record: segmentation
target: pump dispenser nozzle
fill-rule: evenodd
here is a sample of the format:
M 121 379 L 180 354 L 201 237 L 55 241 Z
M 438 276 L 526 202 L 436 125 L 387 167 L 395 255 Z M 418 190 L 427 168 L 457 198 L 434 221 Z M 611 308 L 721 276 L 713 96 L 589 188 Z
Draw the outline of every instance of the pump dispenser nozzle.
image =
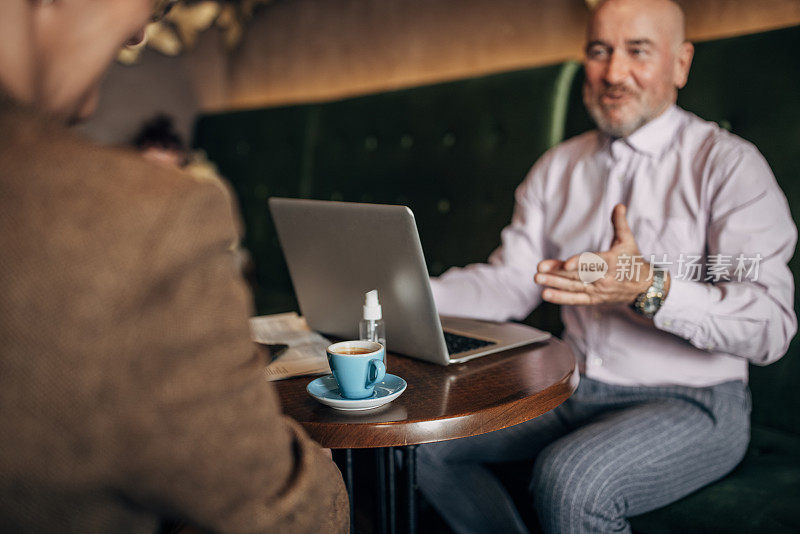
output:
M 376 288 L 366 293 L 363 309 L 363 316 L 359 324 L 359 333 L 360 339 L 370 340 L 379 342 L 386 346 L 385 327 L 382 317 L 382 309 L 378 299 L 378 292 Z
M 375 289 L 366 293 L 365 298 L 365 303 L 363 307 L 363 319 L 370 320 L 377 320 L 382 319 L 382 309 L 378 299 L 378 291 Z

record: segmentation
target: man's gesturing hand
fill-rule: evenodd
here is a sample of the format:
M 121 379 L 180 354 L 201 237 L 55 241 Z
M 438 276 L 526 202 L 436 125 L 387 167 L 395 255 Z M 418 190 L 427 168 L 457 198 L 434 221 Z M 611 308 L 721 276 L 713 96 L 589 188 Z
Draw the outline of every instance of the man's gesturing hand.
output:
M 546 259 L 538 264 L 538 272 L 535 276 L 535 282 L 545 287 L 541 297 L 546 301 L 558 304 L 581 305 L 588 305 L 622 303 L 632 303 L 639 294 L 647 290 L 652 280 L 652 269 L 649 263 L 640 261 L 641 254 L 626 219 L 626 205 L 619 204 L 614 207 L 611 219 L 614 230 L 614 237 L 609 250 L 595 253 L 608 264 L 608 269 L 603 277 L 589 285 L 579 279 L 579 255 L 572 256 L 565 261 L 554 259 Z M 628 271 L 633 276 L 616 277 L 617 269 L 621 257 L 631 265 L 635 258 L 637 267 Z M 669 282 L 667 278 L 666 292 Z

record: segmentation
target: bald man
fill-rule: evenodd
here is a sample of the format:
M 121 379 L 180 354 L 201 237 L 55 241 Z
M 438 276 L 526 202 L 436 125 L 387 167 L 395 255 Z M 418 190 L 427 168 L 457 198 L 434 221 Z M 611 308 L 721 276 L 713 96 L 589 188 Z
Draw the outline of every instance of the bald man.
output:
M 763 157 L 753 145 L 675 106 L 678 91 L 686 83 L 693 54 L 693 45 L 685 41 L 683 12 L 669 0 L 607 0 L 593 12 L 586 36 L 584 103 L 599 128 L 555 146 L 538 161 L 518 189 L 512 223 L 502 232 L 502 245 L 486 263 L 451 269 L 431 284 L 440 313 L 495 320 L 522 319 L 543 300 L 562 305 L 565 339 L 576 353 L 582 380 L 575 394 L 560 407 L 525 424 L 476 437 L 420 447 L 420 489 L 456 532 L 527 533 L 517 508 L 486 464 L 535 459 L 528 495 L 545 533 L 630 532 L 629 517 L 662 507 L 729 473 L 743 457 L 749 441 L 750 394 L 747 385 L 748 364 L 766 365 L 782 357 L 796 331 L 792 277 L 787 265 L 798 238 L 786 201 Z
M 146 161 L 132 151 L 97 147 L 67 130 L 64 125 L 89 114 L 96 105 L 99 79 L 122 45 L 138 41 L 154 7 L 153 0 L 4 0 L 0 28 L 0 309 L 0 532 L 155 533 L 169 521 L 184 521 L 207 532 L 344 533 L 348 528 L 348 502 L 341 476 L 329 457 L 296 423 L 282 416 L 275 391 L 264 377 L 264 363 L 256 356 L 249 334 L 250 297 L 236 269 L 230 245 L 236 236 L 236 215 L 220 188 Z

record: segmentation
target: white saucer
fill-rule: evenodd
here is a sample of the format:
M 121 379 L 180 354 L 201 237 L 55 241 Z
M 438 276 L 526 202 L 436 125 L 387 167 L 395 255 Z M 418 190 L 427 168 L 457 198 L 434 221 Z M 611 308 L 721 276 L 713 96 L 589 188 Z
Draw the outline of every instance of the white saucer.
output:
M 405 391 L 407 384 L 404 379 L 387 373 L 382 381 L 377 383 L 374 387 L 374 392 L 371 397 L 363 399 L 348 399 L 341 396 L 338 385 L 332 374 L 317 378 L 307 385 L 307 392 L 318 401 L 335 409 L 349 411 L 366 410 L 379 407 L 390 402 L 398 397 Z

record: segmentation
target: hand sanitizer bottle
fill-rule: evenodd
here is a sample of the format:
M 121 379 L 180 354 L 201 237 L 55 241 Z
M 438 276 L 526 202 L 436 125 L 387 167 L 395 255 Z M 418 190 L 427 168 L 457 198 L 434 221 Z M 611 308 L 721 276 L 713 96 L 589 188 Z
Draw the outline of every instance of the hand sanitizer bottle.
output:
M 366 340 L 379 342 L 386 347 L 385 326 L 382 316 L 382 309 L 379 303 L 377 290 L 372 290 L 365 294 L 365 303 L 363 307 L 363 317 L 359 324 L 359 336 L 361 340 Z

